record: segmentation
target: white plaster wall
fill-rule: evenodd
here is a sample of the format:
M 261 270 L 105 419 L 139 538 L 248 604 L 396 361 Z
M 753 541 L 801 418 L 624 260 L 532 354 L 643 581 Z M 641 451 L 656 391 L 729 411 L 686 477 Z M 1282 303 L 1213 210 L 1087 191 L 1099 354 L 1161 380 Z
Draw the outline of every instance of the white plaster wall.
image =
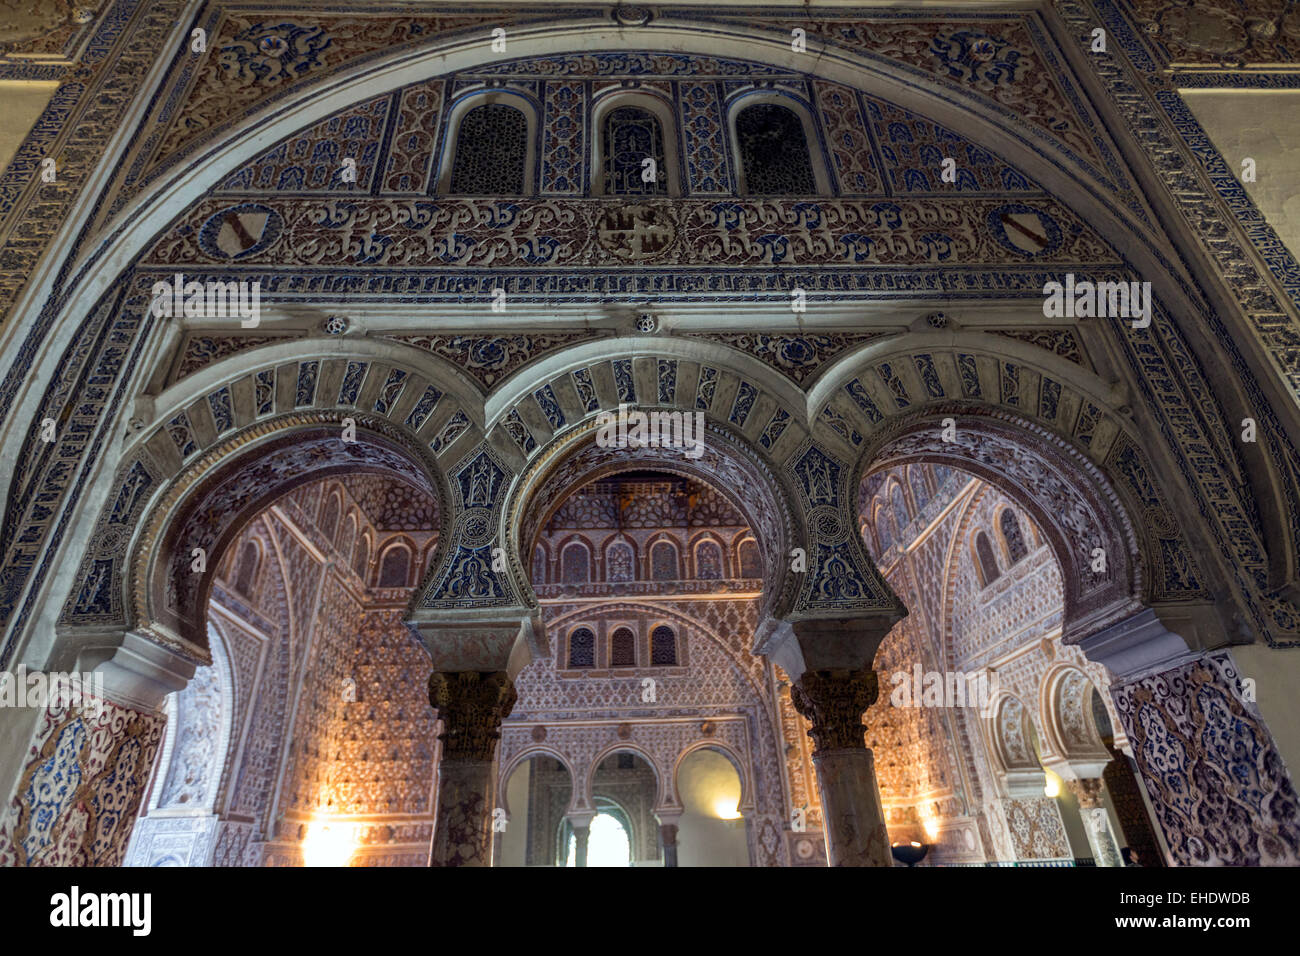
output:
M 1300 91 L 1213 91 L 1183 90 L 1182 94 L 1199 122 L 1223 156 L 1229 167 L 1240 177 L 1243 158 L 1252 157 L 1256 163 L 1256 182 L 1243 184 L 1267 220 L 1294 255 L 1300 258 Z

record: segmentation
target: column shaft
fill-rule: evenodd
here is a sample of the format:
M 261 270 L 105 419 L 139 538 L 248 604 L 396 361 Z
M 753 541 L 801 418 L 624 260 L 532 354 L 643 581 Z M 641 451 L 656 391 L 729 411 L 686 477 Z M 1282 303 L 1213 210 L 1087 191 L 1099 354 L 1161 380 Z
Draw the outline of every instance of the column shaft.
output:
M 872 753 L 865 747 L 862 714 L 876 699 L 878 691 L 877 677 L 872 670 L 807 671 L 791 689 L 793 706 L 813 724 L 809 733 L 815 744 L 813 758 L 822 803 L 828 863 L 832 866 L 892 866 L 892 858 L 882 812 Z
M 504 671 L 434 673 L 429 680 L 429 696 L 444 726 L 439 738 L 444 745 L 438 771 L 437 807 L 430 866 L 491 866 L 493 837 L 492 816 L 495 803 L 495 753 L 502 720 L 509 714 L 516 700 L 514 685 Z

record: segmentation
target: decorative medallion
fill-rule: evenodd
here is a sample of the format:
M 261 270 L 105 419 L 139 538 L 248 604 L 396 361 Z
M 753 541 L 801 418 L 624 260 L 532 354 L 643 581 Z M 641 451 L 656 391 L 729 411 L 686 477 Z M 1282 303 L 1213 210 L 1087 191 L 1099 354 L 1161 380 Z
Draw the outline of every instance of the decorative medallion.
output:
M 200 228 L 198 242 L 203 251 L 213 258 L 223 260 L 238 260 L 262 251 L 279 236 L 283 221 L 278 213 L 266 206 L 255 203 L 245 203 L 222 210 L 209 217 Z
M 597 222 L 597 236 L 601 247 L 618 258 L 630 261 L 649 261 L 659 257 L 669 250 L 677 238 L 677 230 L 665 206 L 646 204 L 612 205 L 601 213 Z
M 1054 219 L 1034 207 L 1019 203 L 1012 203 L 994 209 L 988 214 L 987 224 L 995 239 L 1006 248 L 1027 256 L 1034 257 L 1050 254 L 1061 245 L 1062 232 Z

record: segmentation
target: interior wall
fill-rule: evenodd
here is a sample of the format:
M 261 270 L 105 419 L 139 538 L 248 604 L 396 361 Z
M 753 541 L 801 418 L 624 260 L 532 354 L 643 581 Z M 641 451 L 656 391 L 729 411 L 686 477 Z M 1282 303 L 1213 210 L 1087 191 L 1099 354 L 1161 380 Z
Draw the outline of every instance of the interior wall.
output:
M 529 799 L 529 789 L 534 761 L 528 759 L 514 770 L 506 785 L 506 805 L 509 809 L 510 815 L 505 831 L 497 835 L 500 845 L 499 865 L 510 867 L 525 867 L 528 842 L 528 824 L 530 812 Z
M 0 172 L 13 160 L 21 143 L 30 131 L 60 85 L 57 81 L 31 81 L 5 80 L 0 82 L 0 102 L 4 102 L 4 109 L 0 111 Z
M 685 808 L 678 825 L 678 866 L 749 866 L 749 857 L 744 818 L 724 819 L 721 814 L 734 811 L 741 796 L 741 782 L 735 768 L 726 757 L 712 750 L 696 750 L 685 759 L 678 770 L 677 783 L 679 797 Z
M 1242 160 L 1248 157 L 1255 160 L 1256 181 L 1242 184 L 1272 227 L 1294 255 L 1300 256 L 1300 90 L 1180 90 L 1181 95 L 1234 174 L 1242 176 Z

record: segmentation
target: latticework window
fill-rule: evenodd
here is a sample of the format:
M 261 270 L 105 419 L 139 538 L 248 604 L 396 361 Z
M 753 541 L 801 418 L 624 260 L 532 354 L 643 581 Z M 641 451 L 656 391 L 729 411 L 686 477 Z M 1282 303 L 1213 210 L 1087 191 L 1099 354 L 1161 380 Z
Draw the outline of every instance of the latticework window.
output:
M 810 195 L 818 191 L 802 122 L 792 110 L 774 103 L 762 103 L 744 108 L 736 115 L 736 129 L 747 191 L 756 195 Z
M 719 579 L 723 577 L 721 551 L 718 545 L 711 541 L 700 542 L 696 549 L 696 576 L 700 579 Z
M 626 628 L 619 628 L 611 635 L 610 654 L 610 667 L 636 666 L 635 637 L 632 631 Z
M 405 547 L 392 547 L 384 554 L 380 573 L 379 588 L 406 587 L 409 583 L 410 553 Z
M 1018 517 L 1014 511 L 1008 508 L 1003 511 L 999 519 L 1000 530 L 1008 551 L 1010 563 L 1014 564 L 1027 556 L 1028 551 Z
M 664 138 L 660 120 L 647 109 L 631 106 L 614 108 L 605 116 L 603 134 L 603 162 L 606 180 L 605 193 L 612 195 L 664 195 L 667 191 Z
M 651 636 L 651 666 L 675 666 L 677 662 L 677 654 L 676 637 L 672 628 L 665 626 L 659 626 L 654 629 Z
M 570 636 L 568 662 L 569 668 L 589 668 L 594 667 L 595 636 L 593 631 L 586 627 L 576 629 Z
M 666 542 L 659 542 L 654 545 L 651 551 L 651 576 L 653 580 L 662 581 L 670 581 L 679 579 L 678 554 L 677 550 L 673 545 Z
M 235 585 L 238 592 L 246 596 L 251 596 L 252 590 L 259 564 L 259 553 L 257 545 L 250 541 L 245 543 L 239 555 L 239 562 Z
M 740 574 L 741 578 L 759 578 L 763 577 L 761 556 L 756 542 L 750 538 L 741 542 L 739 549 Z
M 589 552 L 584 545 L 575 543 L 565 547 L 561 555 L 562 582 L 566 584 L 584 584 L 590 582 L 590 563 Z
M 321 517 L 319 526 L 325 537 L 332 542 L 335 536 L 340 515 L 340 502 L 337 495 L 332 495 L 328 500 Z
M 611 545 L 606 552 L 606 579 L 611 582 L 629 582 L 635 579 L 633 552 L 628 544 L 619 542 Z
M 369 567 L 370 555 L 370 544 L 369 539 L 363 536 L 358 542 L 356 552 L 354 556 L 353 568 L 357 576 L 361 578 L 363 582 L 367 580 Z
M 525 190 L 527 149 L 527 120 L 522 110 L 503 104 L 486 104 L 471 109 L 462 116 L 457 136 L 450 191 L 455 194 L 497 196 L 522 196 Z

